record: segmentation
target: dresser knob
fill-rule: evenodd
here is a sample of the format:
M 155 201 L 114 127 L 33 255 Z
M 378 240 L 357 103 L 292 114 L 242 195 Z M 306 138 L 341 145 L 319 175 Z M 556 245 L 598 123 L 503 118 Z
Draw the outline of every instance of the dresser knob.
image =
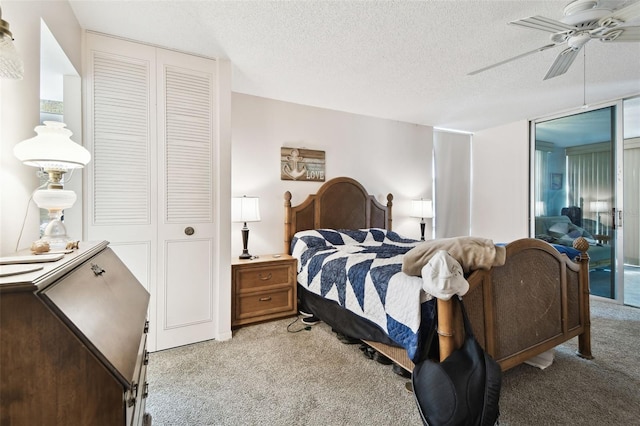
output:
M 261 272 L 259 275 L 259 279 L 265 281 L 270 280 L 272 278 L 272 274 L 270 272 L 267 276 L 263 276 Z
M 194 234 L 195 231 L 193 227 L 187 227 L 184 229 L 184 233 L 189 236 Z
M 267 302 L 265 301 L 270 301 L 272 299 L 269 295 L 269 297 L 262 297 L 258 300 L 262 302 L 264 301 Z

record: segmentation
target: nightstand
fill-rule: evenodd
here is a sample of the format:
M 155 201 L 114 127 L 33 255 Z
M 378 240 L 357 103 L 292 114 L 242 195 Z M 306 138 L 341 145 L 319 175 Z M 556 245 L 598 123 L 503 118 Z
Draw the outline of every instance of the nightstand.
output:
M 232 318 L 231 325 L 234 327 L 293 315 L 297 314 L 297 300 L 296 259 L 289 255 L 282 254 L 280 255 L 264 255 L 254 259 L 235 259 L 232 263 Z

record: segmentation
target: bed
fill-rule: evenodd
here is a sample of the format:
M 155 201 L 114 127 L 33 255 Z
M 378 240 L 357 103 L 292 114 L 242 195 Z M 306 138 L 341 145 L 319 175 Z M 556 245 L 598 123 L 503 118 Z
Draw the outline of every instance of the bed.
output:
M 588 242 L 590 246 L 588 250 L 589 256 L 589 265 L 591 269 L 606 269 L 610 267 L 613 256 L 611 246 L 607 244 L 609 238 L 604 235 L 593 235 L 587 230 L 574 223 L 568 215 L 561 215 L 559 216 L 537 216 L 535 219 L 535 237 L 547 242 L 567 247 L 573 247 L 573 243 L 576 238 L 583 237 Z
M 577 336 L 579 340 L 578 356 L 591 358 L 589 299 L 589 268 L 588 243 L 580 239 L 576 240 L 575 248 L 579 254 L 572 260 L 549 244 L 538 239 L 526 238 L 506 244 L 504 265 L 470 272 L 466 277 L 470 287 L 464 299 L 476 337 L 485 350 L 506 370 Z M 284 196 L 285 213 L 284 248 L 287 253 L 292 253 L 292 245 L 303 235 L 316 232 L 355 231 L 366 233 L 384 233 L 383 239 L 390 235 L 395 238 L 392 229 L 393 196 L 389 194 L 385 205 L 369 194 L 360 183 L 350 177 L 341 177 L 326 181 L 316 194 L 312 194 L 299 204 L 292 206 L 292 194 L 287 191 Z M 312 292 L 298 281 L 298 294 L 301 305 L 340 333 L 363 341 L 408 371 L 412 371 L 415 358 L 410 356 L 403 344 L 396 342 L 380 324 L 346 309 L 335 301 Z M 444 359 L 463 342 L 461 315 L 451 300 L 431 299 L 423 295 L 420 304 L 421 319 L 416 333 L 419 345 L 423 345 L 432 328 L 432 315 L 437 315 L 438 331 L 438 358 Z M 418 354 L 423 354 L 423 346 L 416 348 Z

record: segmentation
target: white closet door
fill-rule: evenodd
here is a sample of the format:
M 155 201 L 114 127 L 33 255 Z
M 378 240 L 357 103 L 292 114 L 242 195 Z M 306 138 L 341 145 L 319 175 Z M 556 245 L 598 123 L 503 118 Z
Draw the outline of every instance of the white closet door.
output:
M 88 169 L 87 240 L 109 240 L 113 249 L 151 294 L 149 313 L 150 325 L 148 347 L 153 351 L 215 338 L 217 318 L 214 314 L 216 295 L 214 215 L 214 169 L 217 140 L 217 82 L 215 61 L 104 36 L 88 33 L 86 47 L 87 76 L 85 82 L 87 98 L 86 140 L 93 157 Z
M 158 49 L 157 54 L 158 100 L 158 122 L 159 206 L 160 219 L 158 224 L 159 252 L 158 324 L 157 350 L 214 338 L 216 332 L 214 309 L 215 304 L 214 237 L 214 171 L 217 130 L 216 93 L 216 62 L 211 60 Z
M 86 36 L 85 64 L 86 68 L 85 87 L 86 102 L 85 141 L 92 155 L 92 159 L 87 168 L 87 208 L 86 239 L 90 241 L 107 240 L 113 249 L 152 296 L 149 310 L 150 328 L 148 346 L 152 351 L 155 347 L 155 310 L 157 247 L 157 214 L 156 143 L 155 48 L 89 33 Z

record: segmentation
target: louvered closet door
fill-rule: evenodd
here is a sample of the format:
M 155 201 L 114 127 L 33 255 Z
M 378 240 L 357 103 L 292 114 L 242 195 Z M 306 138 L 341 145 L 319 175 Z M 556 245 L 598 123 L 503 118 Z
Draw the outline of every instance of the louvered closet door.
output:
M 88 169 L 88 209 L 87 240 L 109 240 L 113 249 L 151 294 L 149 313 L 150 325 L 148 347 L 153 351 L 215 338 L 214 294 L 214 198 L 213 167 L 217 142 L 216 61 L 94 34 L 87 34 L 85 57 L 88 71 L 86 79 L 87 105 L 86 138 L 93 157 Z
M 160 217 L 158 235 L 160 241 L 158 278 L 162 285 L 158 290 L 158 326 L 163 327 L 158 333 L 157 348 L 161 349 L 215 338 L 214 293 L 214 215 L 213 169 L 217 130 L 215 61 L 158 49 L 157 53 L 158 99 L 158 157 L 160 186 L 159 197 Z
M 86 37 L 85 63 L 87 70 L 85 81 L 85 93 L 86 97 L 85 142 L 92 155 L 92 159 L 87 168 L 87 208 L 86 239 L 90 241 L 108 240 L 112 248 L 136 277 L 152 295 L 149 316 L 151 321 L 148 345 L 152 350 L 155 346 L 155 311 L 157 247 L 157 189 L 156 107 L 155 48 L 88 33 Z

